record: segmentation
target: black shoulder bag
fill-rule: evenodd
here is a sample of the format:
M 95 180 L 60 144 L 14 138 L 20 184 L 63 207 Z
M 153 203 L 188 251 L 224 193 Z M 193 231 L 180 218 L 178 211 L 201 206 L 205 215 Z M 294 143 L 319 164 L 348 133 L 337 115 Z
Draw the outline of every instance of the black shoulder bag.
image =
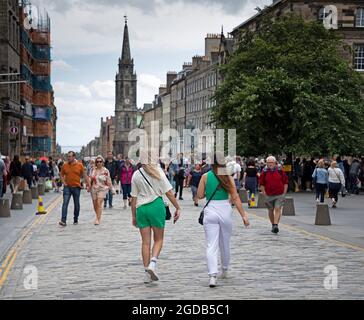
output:
M 219 183 L 214 192 L 206 204 L 201 212 L 198 220 L 199 224 L 203 225 L 204 213 L 205 208 L 207 207 L 211 200 L 213 198 L 221 184 L 222 183 Z
M 169 205 L 165 205 L 166 213 L 166 220 L 171 220 L 171 213 L 169 207 Z M 155 191 L 153 187 L 145 176 L 139 168 L 138 172 L 139 171 L 148 184 L 153 190 L 156 194 L 157 195 L 158 195 Z

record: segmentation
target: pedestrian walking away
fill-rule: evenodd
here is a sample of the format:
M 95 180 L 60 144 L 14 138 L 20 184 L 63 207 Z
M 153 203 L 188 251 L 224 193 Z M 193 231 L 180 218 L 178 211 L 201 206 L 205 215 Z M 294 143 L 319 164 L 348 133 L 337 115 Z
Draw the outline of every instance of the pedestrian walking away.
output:
M 187 184 L 191 186 L 191 188 L 193 200 L 195 206 L 198 206 L 197 191 L 202 175 L 201 166 L 200 164 L 196 164 L 194 168 L 189 174 Z
M 132 216 L 132 224 L 139 229 L 142 240 L 142 256 L 144 267 L 144 283 L 148 283 L 159 280 L 156 270 L 157 263 L 163 244 L 166 213 L 165 205 L 162 196 L 166 195 L 176 209 L 174 216 L 174 223 L 176 223 L 180 216 L 180 207 L 174 196 L 172 186 L 165 175 L 163 170 L 149 158 L 148 164 L 143 164 L 141 168 L 135 172 L 132 178 L 132 188 L 131 192 L 132 198 L 131 202 Z M 151 249 L 152 235 L 154 240 L 153 246 Z
M 332 201 L 332 207 L 335 208 L 337 207 L 338 199 L 338 194 L 341 190 L 343 185 L 344 187 L 345 185 L 345 178 L 343 173 L 341 169 L 337 168 L 337 163 L 336 161 L 332 161 L 330 168 L 328 170 L 329 193 L 329 196 Z
M 315 187 L 316 193 L 316 202 L 319 203 L 324 203 L 324 200 L 327 187 L 328 183 L 328 172 L 325 167 L 325 163 L 323 159 L 322 159 L 320 160 L 319 160 L 318 164 L 313 173 L 312 176 Z
M 30 159 L 27 155 L 27 157 L 25 157 L 25 162 L 22 166 L 21 173 L 22 171 L 22 176 L 26 181 L 29 189 L 31 188 L 33 179 L 33 166 L 31 162 L 30 163 Z
M 64 185 L 63 194 L 62 217 L 59 223 L 62 226 L 66 226 L 68 206 L 70 201 L 71 197 L 73 197 L 74 205 L 74 225 L 78 224 L 80 209 L 81 178 L 83 177 L 84 181 L 86 182 L 87 188 L 90 188 L 89 179 L 85 171 L 84 167 L 82 163 L 76 160 L 75 152 L 71 151 L 68 154 L 68 161 L 62 166 L 61 173 L 61 177 L 63 185 Z
M 96 216 L 95 225 L 99 225 L 101 223 L 102 209 L 102 205 L 106 195 L 112 187 L 112 183 L 109 170 L 104 166 L 104 160 L 102 156 L 98 156 L 95 160 L 95 167 L 91 174 L 91 179 L 90 183 L 91 187 L 87 190 L 91 192 L 91 195 Z
M 247 165 L 247 167 L 244 173 L 243 177 L 243 186 L 248 192 L 248 204 L 250 208 L 250 206 L 252 194 L 256 194 L 257 192 L 258 183 L 258 179 L 260 175 L 255 165 L 255 164 L 254 160 L 250 160 Z
M 10 173 L 11 181 L 10 186 L 13 193 L 19 192 L 18 191 L 18 190 L 21 180 L 21 171 L 22 165 L 19 159 L 19 156 L 15 155 L 10 165 Z
M 276 234 L 279 232 L 279 224 L 282 214 L 282 209 L 285 201 L 285 197 L 288 189 L 288 178 L 283 169 L 281 165 L 278 165 L 276 158 L 271 156 L 266 159 L 267 166 L 262 170 L 260 178 L 260 185 L 262 194 L 266 197 L 266 205 L 268 209 L 269 216 L 272 226 L 272 232 Z
M 174 163 L 174 170 L 175 190 L 175 195 L 176 199 L 178 194 L 179 194 L 179 200 L 183 200 L 183 189 L 185 176 L 186 162 L 184 158 L 183 157 L 183 153 L 182 153 L 177 156 L 176 162 L 175 160 Z
M 234 178 L 226 172 L 226 163 L 222 164 L 217 164 L 216 158 L 211 170 L 203 175 L 200 182 L 197 193 L 197 198 L 202 199 L 206 198 L 208 201 L 204 209 L 203 223 L 206 241 L 206 255 L 209 280 L 209 285 L 211 288 L 217 286 L 217 277 L 219 273 L 218 262 L 219 251 L 221 256 L 222 270 L 221 277 L 226 279 L 230 264 L 230 241 L 232 233 L 232 215 L 233 211 L 231 203 L 235 205 L 243 220 L 245 227 L 249 226 L 249 221 L 247 215 L 242 206 L 240 198 L 236 189 Z

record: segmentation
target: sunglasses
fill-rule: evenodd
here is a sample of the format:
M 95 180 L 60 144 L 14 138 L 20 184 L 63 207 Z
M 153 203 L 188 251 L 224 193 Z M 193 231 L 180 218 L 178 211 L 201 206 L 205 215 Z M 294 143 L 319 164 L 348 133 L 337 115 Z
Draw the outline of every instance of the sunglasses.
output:
M 96 163 L 103 163 L 103 161 L 96 161 Z

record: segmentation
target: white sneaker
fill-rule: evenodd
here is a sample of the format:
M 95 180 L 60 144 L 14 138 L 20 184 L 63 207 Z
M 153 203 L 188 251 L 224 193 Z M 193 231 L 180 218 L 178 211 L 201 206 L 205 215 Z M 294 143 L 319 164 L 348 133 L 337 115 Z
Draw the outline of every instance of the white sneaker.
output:
M 144 278 L 143 282 L 146 284 L 151 283 L 152 281 L 150 274 L 146 271 L 145 272 Z
M 216 287 L 217 283 L 217 279 L 216 276 L 211 276 L 210 279 L 209 283 L 209 287 L 212 288 Z
M 153 282 L 154 281 L 158 281 L 159 279 L 159 277 L 156 272 L 156 267 L 154 263 L 151 263 L 148 268 L 147 271 L 150 276 Z

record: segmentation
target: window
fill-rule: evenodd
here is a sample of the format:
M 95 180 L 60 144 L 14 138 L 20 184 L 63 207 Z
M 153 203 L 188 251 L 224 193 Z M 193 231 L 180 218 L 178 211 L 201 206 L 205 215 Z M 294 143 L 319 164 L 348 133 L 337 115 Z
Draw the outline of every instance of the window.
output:
M 357 44 L 359 45 L 355 45 L 355 51 L 354 66 L 356 70 L 360 71 L 364 71 L 364 44 Z
M 356 27 L 364 27 L 364 8 L 358 8 L 356 16 Z
M 318 19 L 321 21 L 325 20 L 323 19 L 325 18 L 330 14 L 330 10 L 328 10 L 324 7 L 321 7 L 319 11 L 319 14 Z

